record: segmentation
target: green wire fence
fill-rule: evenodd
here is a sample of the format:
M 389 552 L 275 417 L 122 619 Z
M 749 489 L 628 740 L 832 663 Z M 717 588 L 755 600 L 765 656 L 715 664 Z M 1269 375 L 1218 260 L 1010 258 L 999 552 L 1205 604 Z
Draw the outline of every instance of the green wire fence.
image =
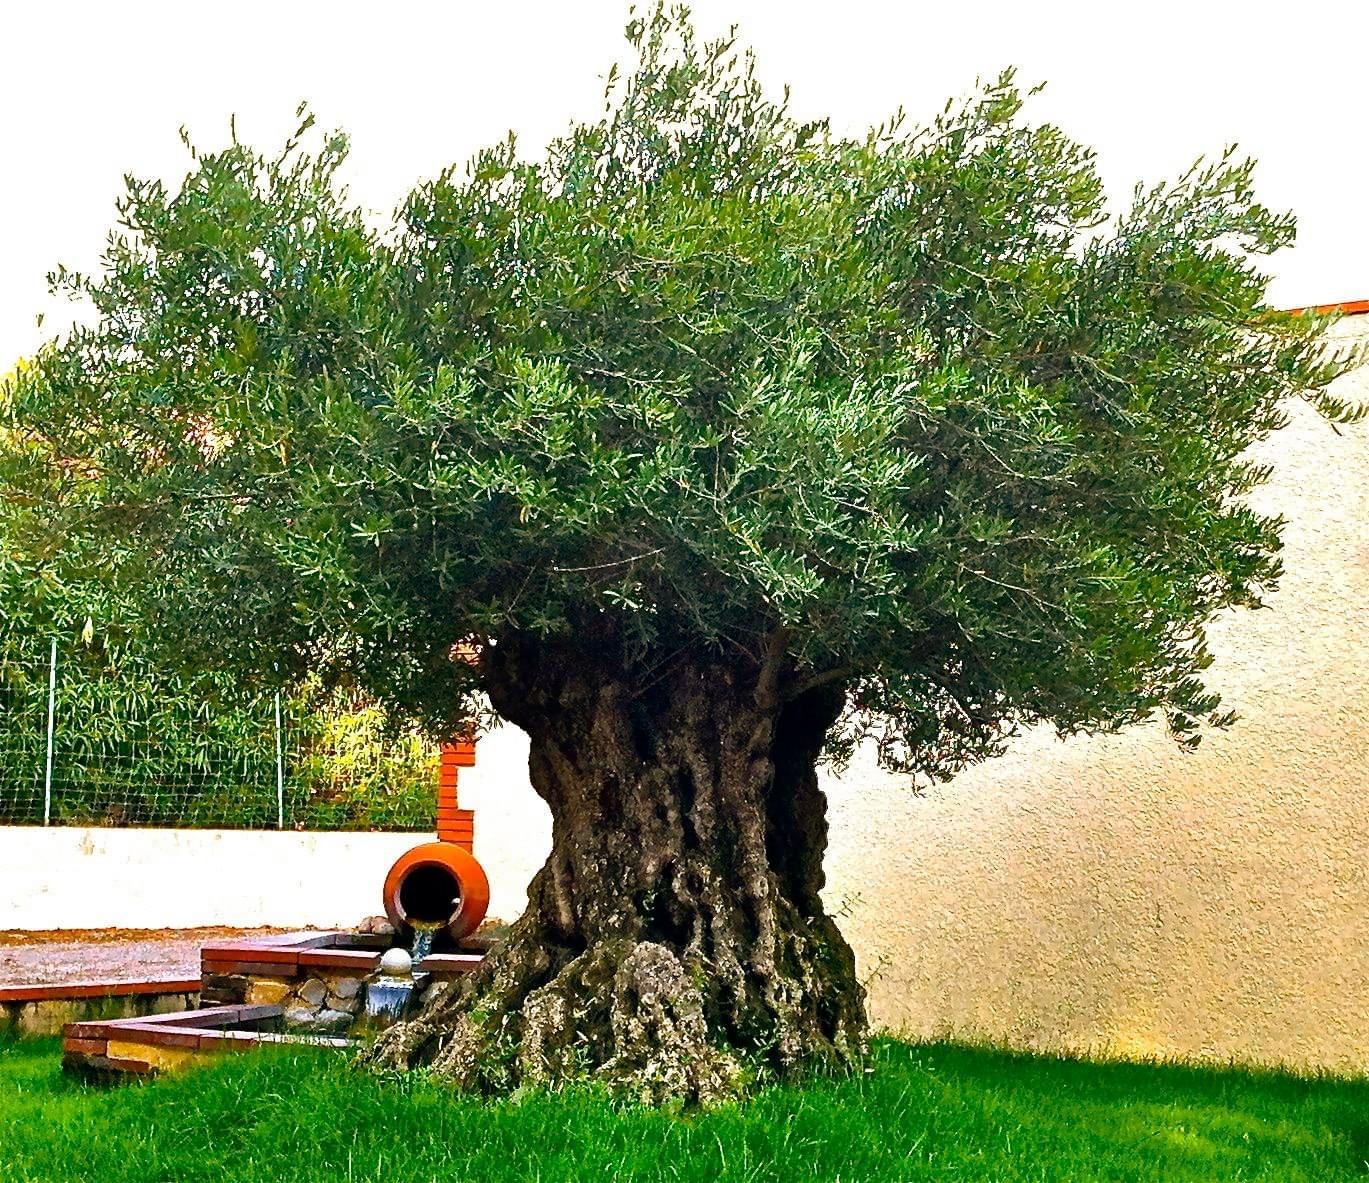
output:
M 206 679 L 193 687 L 133 657 L 50 643 L 25 650 L 0 649 L 0 824 L 247 828 L 431 830 L 438 748 L 412 729 L 394 728 L 379 707 L 359 696 L 307 687 L 288 695 L 243 694 L 226 679 Z

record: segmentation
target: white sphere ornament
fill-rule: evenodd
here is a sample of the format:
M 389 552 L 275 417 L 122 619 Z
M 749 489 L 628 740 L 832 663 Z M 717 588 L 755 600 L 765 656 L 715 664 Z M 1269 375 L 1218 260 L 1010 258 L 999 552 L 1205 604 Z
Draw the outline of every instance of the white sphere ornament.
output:
M 405 978 L 411 976 L 413 963 L 410 953 L 402 948 L 396 947 L 387 950 L 380 959 L 379 968 L 383 976 Z

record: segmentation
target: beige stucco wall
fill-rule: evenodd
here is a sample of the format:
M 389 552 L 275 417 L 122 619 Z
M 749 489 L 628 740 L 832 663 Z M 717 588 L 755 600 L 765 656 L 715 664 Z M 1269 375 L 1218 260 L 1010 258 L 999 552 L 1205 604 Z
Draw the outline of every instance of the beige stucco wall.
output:
M 1264 446 L 1276 475 L 1257 495 L 1259 508 L 1284 514 L 1286 576 L 1265 611 L 1233 613 L 1215 627 L 1212 680 L 1242 717 L 1229 732 L 1207 737 L 1197 752 L 1186 756 L 1155 725 L 1115 737 L 1060 740 L 1040 733 L 1025 737 L 1007 754 L 918 799 L 867 763 L 828 785 L 834 821 L 829 881 L 834 900 L 850 900 L 846 931 L 870 971 L 872 1009 L 879 1022 L 922 1035 L 953 1031 L 1028 1047 L 1266 1061 L 1369 1070 L 1369 618 L 1369 426 L 1335 429 L 1301 408 L 1290 426 Z M 1369 341 L 1369 316 L 1343 321 L 1339 333 Z M 1344 389 L 1369 399 L 1369 374 L 1342 379 Z

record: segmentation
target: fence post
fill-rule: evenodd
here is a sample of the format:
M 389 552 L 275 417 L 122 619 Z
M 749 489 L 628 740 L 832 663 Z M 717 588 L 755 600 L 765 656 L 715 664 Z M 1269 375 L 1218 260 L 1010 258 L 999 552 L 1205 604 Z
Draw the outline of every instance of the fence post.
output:
M 283 744 L 281 703 L 280 692 L 276 691 L 274 700 L 275 714 L 276 777 L 278 817 L 278 829 L 284 829 L 284 812 L 283 789 L 284 780 L 283 769 Z
M 51 805 L 55 723 L 55 701 L 57 658 L 57 640 L 54 636 L 51 641 L 49 675 L 49 688 L 47 712 L 47 732 L 44 803 L 44 826 L 50 825 L 51 820 Z

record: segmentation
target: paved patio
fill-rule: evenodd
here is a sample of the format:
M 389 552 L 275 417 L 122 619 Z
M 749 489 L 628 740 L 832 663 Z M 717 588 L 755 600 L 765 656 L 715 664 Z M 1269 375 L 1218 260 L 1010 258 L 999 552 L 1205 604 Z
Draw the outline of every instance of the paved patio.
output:
M 197 978 L 200 973 L 200 949 L 203 944 L 224 939 L 259 935 L 286 930 L 266 928 L 250 929 L 216 927 L 178 930 L 62 930 L 46 932 L 0 932 L 0 985 L 52 985 L 70 982 L 111 982 L 165 978 Z

